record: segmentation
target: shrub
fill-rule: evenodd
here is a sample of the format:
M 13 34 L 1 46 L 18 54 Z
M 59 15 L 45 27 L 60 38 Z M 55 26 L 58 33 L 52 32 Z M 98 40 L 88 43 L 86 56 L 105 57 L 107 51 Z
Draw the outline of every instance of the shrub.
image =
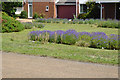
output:
M 36 12 L 33 17 L 35 19 L 39 18 L 39 16 Z
M 28 18 L 28 15 L 26 11 L 22 11 L 21 14 L 21 16 L 19 17 L 24 18 Z
M 45 18 L 45 14 L 41 13 L 39 16 L 39 18 Z
M 14 18 L 9 16 L 4 12 L 2 12 L 2 20 L 3 18 L 2 25 L 2 32 L 17 32 L 23 30 L 24 28 L 23 24 L 22 24 L 18 21 L 14 19 Z
M 120 46 L 119 42 L 120 44 L 120 35 L 118 35 L 112 34 L 108 36 L 103 32 L 95 32 L 91 33 L 87 32 L 77 32 L 74 30 L 70 30 L 64 31 L 60 30 L 54 31 L 50 31 L 46 30 L 48 31 L 34 31 L 30 32 L 30 40 L 39 41 L 44 42 L 42 43 L 47 42 L 49 42 L 60 43 L 72 45 L 74 44 L 78 46 L 86 47 L 90 47 L 104 49 L 113 49 L 111 50 L 115 49 L 119 50 L 120 49 L 119 44 Z
M 109 48 L 112 49 L 119 49 L 119 41 L 120 43 L 119 39 L 120 41 L 120 36 L 113 34 L 112 34 L 108 37 L 110 37 L 109 42 Z
M 73 22 L 73 24 L 78 24 L 79 23 L 79 19 L 75 19 L 71 22 Z
M 109 40 L 108 36 L 103 32 L 95 32 L 91 34 L 92 39 L 91 40 L 91 47 L 100 48 L 108 48 L 109 44 L 108 42 Z
M 92 19 L 84 19 L 86 20 L 80 19 L 74 19 L 70 21 L 67 19 L 58 19 L 60 18 L 54 19 L 51 18 L 47 19 L 36 19 L 37 22 L 48 23 L 56 23 L 69 24 L 94 24 L 98 26 L 98 27 L 109 28 L 120 28 L 120 26 L 118 26 L 118 23 L 120 23 L 120 21 L 114 20 L 106 20 Z
M 13 17 L 15 18 L 20 17 L 20 14 L 15 14 Z
M 68 30 L 65 32 L 64 33 L 62 37 L 62 43 L 69 44 L 75 44 L 78 39 L 78 33 L 74 30 Z
M 25 23 L 21 23 L 23 24 L 25 29 L 29 29 L 33 28 L 33 24 L 31 22 L 27 22 Z
M 77 42 L 76 41 L 75 45 L 83 47 L 89 47 L 90 45 L 91 44 L 85 41 L 81 40 Z
M 38 28 L 42 28 L 46 25 L 39 23 L 33 23 L 34 26 Z
M 34 22 L 35 23 L 29 22 L 25 22 L 27 23 L 21 23 L 23 24 L 25 29 L 30 29 L 34 27 L 38 28 L 42 28 L 46 25 L 40 23 Z
M 102 20 L 104 21 L 100 21 L 98 24 L 98 27 L 109 28 L 118 28 L 118 21 L 114 20 Z
M 77 18 L 80 19 L 86 19 L 87 14 L 85 13 L 81 14 L 79 14 Z

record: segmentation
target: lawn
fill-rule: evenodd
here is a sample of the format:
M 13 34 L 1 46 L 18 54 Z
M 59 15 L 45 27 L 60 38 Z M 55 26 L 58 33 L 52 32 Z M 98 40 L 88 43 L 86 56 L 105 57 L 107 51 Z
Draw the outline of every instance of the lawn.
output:
M 46 27 L 41 30 L 49 30 L 53 31 L 58 30 L 64 30 L 65 31 L 69 29 L 73 29 L 79 32 L 85 32 L 83 31 L 88 32 L 105 32 L 107 34 L 118 34 L 118 29 L 108 28 L 104 28 L 96 27 L 96 25 L 90 24 L 53 24 L 49 23 L 44 25 L 46 25 Z
M 105 32 L 107 34 L 118 34 L 118 29 L 104 28 L 98 28 L 94 25 L 81 24 L 52 24 L 48 23 L 50 24 L 45 24 L 45 27 L 41 29 L 37 28 L 31 29 L 27 29 L 23 31 L 19 32 L 7 33 L 2 33 L 2 49 L 3 51 L 19 53 L 26 54 L 38 55 L 46 57 L 47 56 L 56 58 L 67 59 L 79 61 L 84 62 L 100 63 L 103 64 L 118 64 L 118 50 L 113 50 L 97 49 L 85 47 L 80 47 L 72 45 L 68 45 L 60 44 L 51 43 L 41 44 L 40 42 L 36 42 L 28 41 L 28 34 L 30 31 L 37 30 L 52 30 L 50 31 L 58 30 L 62 30 L 75 29 L 76 31 L 83 32 L 83 31 L 90 32 Z

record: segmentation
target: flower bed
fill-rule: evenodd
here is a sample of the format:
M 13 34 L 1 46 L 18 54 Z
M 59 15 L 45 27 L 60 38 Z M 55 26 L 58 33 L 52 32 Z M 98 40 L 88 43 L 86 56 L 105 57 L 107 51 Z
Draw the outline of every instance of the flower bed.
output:
M 120 23 L 120 21 L 116 20 L 106 20 L 92 19 L 84 19 L 86 20 L 80 19 L 72 19 L 74 20 L 62 19 L 57 18 L 55 19 L 51 18 L 47 19 L 38 19 L 40 18 L 36 19 L 37 22 L 48 23 L 56 23 L 69 24 L 97 24 L 98 27 L 111 28 L 120 28 L 120 26 L 117 24 Z
M 112 35 L 107 35 L 103 32 L 91 32 L 93 33 L 85 32 L 78 32 L 74 30 L 70 30 L 64 31 L 60 30 L 54 31 L 45 30 L 43 31 L 33 31 L 28 34 L 30 35 L 29 38 L 30 40 L 44 42 L 42 43 L 50 42 L 59 43 L 63 44 L 74 45 L 86 47 L 100 48 L 103 49 L 118 49 L 116 50 L 120 49 L 119 46 L 119 44 L 118 44 L 120 40 L 120 35 L 110 34 Z
M 46 25 L 40 23 L 34 22 L 36 23 L 28 22 L 24 22 L 26 23 L 21 23 L 23 24 L 25 29 L 30 29 L 34 27 L 41 28 L 42 28 Z

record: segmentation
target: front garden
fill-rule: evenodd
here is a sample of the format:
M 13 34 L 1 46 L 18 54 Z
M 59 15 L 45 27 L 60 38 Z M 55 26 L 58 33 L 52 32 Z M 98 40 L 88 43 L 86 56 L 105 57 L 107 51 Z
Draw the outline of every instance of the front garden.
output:
M 71 20 L 63 19 L 39 19 L 39 18 L 34 20 L 33 22 L 21 23 L 17 21 L 12 17 L 8 16 L 6 13 L 2 12 L 2 50 L 4 51 L 18 53 L 26 54 L 39 55 L 45 57 L 47 56 L 56 58 L 67 59 L 85 62 L 99 63 L 104 64 L 111 64 L 115 65 L 118 64 L 118 58 L 119 42 L 120 36 L 118 35 L 119 23 L 120 21 L 114 20 L 102 20 L 104 21 L 91 19 L 87 20 L 75 19 Z
M 3 38 L 2 39 L 2 49 L 3 51 L 19 53 L 26 54 L 39 55 L 45 57 L 47 56 L 56 58 L 67 59 L 85 62 L 99 63 L 104 64 L 114 64 L 114 65 L 118 64 L 118 51 L 119 47 L 117 46 L 118 42 L 118 37 L 115 36 L 118 35 L 118 28 L 103 28 L 99 27 L 95 24 L 74 24 L 48 23 L 32 22 L 34 23 L 24 23 L 22 24 L 24 28 L 22 31 L 18 32 L 2 33 Z M 97 38 L 93 41 L 90 41 L 94 38 Z M 40 35 L 36 35 L 36 32 L 38 34 Z M 105 40 L 105 44 L 104 41 L 104 39 Z M 113 42 L 111 41 L 112 39 L 113 41 Z M 115 35 L 110 35 L 113 34 Z M 103 41 L 100 40 L 102 39 Z M 107 44 L 107 48 L 106 46 Z

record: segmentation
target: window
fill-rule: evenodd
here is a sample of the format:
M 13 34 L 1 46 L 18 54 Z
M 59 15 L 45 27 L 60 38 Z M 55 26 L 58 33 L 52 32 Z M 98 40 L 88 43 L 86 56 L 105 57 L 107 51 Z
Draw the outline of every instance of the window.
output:
M 28 4 L 32 4 L 33 0 L 28 0 Z
M 46 11 L 49 11 L 49 6 L 46 6 Z
M 32 2 L 29 2 L 27 3 L 32 5 Z
M 80 14 L 88 12 L 87 11 L 87 6 L 84 4 L 80 4 Z

